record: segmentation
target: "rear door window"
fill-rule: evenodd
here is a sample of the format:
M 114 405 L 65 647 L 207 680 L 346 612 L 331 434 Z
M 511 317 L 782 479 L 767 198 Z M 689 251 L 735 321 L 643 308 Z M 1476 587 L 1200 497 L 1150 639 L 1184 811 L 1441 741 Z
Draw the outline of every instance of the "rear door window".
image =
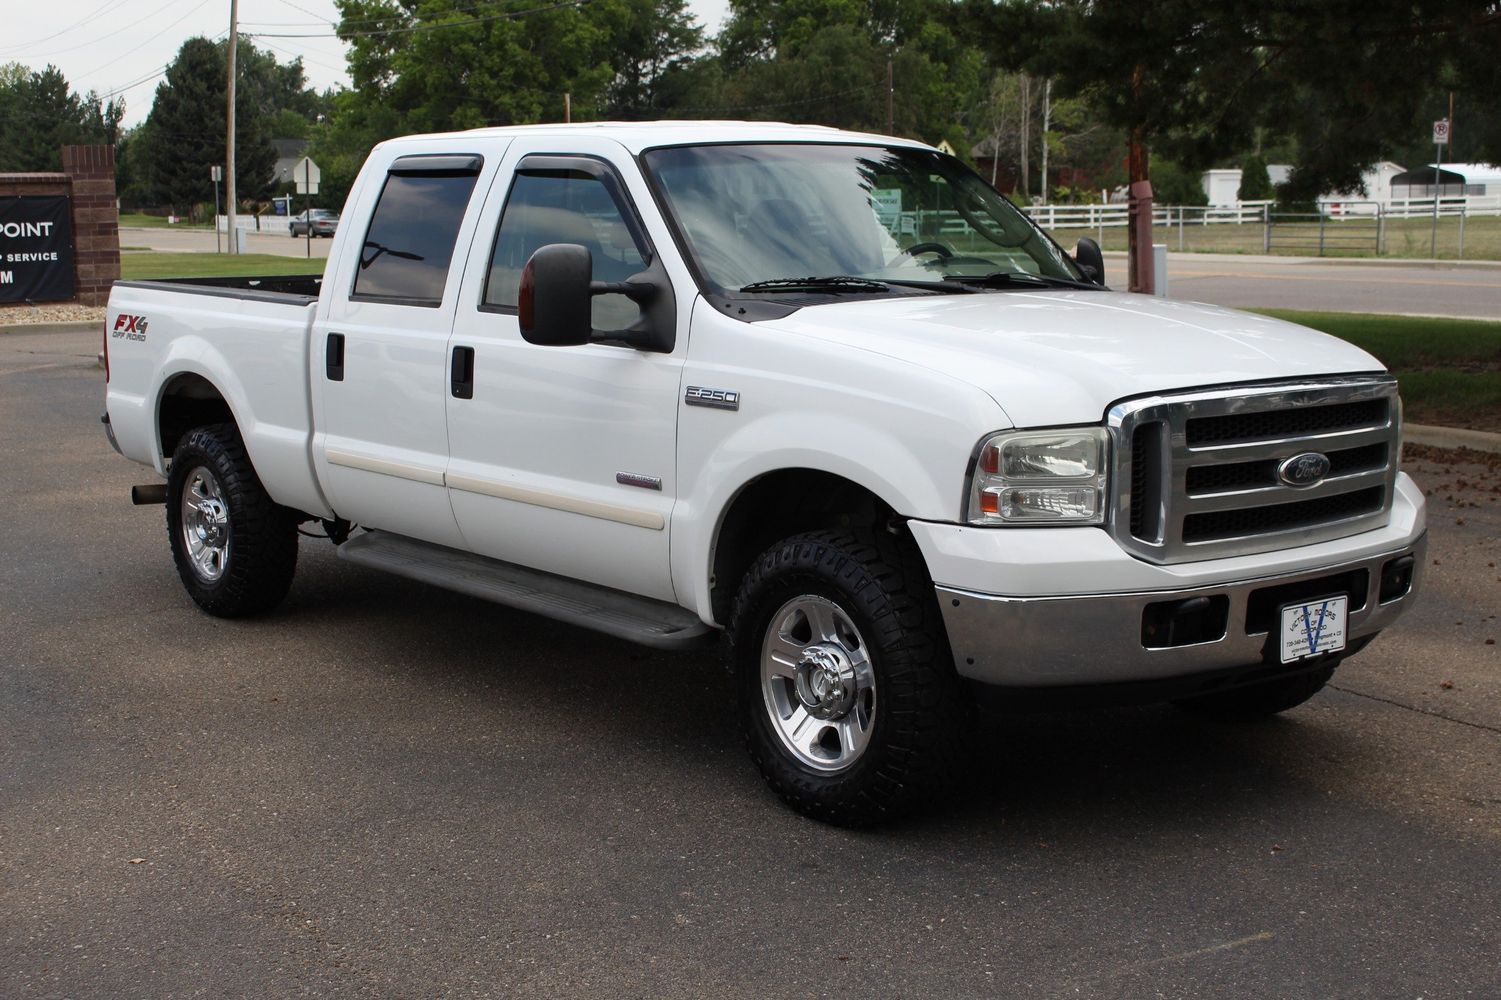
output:
M 351 298 L 427 307 L 440 306 L 458 233 L 482 162 L 479 156 L 405 156 L 392 163 L 363 242 Z

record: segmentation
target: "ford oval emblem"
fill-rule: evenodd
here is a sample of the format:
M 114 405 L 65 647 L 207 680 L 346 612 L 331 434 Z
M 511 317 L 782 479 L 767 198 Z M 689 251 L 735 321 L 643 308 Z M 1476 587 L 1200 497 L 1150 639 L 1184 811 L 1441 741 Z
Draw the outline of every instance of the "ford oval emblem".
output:
M 1278 467 L 1278 477 L 1281 482 L 1289 486 L 1300 488 L 1315 486 L 1329 473 L 1331 466 L 1330 459 L 1322 453 L 1309 452 L 1293 456 L 1280 463 Z

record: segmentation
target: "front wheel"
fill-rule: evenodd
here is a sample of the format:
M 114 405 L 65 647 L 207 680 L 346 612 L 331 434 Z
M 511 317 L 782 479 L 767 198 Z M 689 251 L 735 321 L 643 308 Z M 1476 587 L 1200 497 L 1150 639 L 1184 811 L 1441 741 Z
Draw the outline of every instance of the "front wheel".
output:
M 932 590 L 915 549 L 897 537 L 823 530 L 788 538 L 763 554 L 748 573 L 737 596 L 731 628 L 741 717 L 749 752 L 768 784 L 792 807 L 813 818 L 845 826 L 863 826 L 900 816 L 947 786 L 957 771 L 968 713 L 949 653 Z
M 230 424 L 197 427 L 183 436 L 174 453 L 168 480 L 167 523 L 172 552 L 181 580 L 192 598 L 204 611 L 219 617 L 238 617 L 269 610 L 286 597 L 295 571 L 297 552 L 297 522 L 294 512 L 275 503 L 266 493 L 253 468 L 237 430 Z

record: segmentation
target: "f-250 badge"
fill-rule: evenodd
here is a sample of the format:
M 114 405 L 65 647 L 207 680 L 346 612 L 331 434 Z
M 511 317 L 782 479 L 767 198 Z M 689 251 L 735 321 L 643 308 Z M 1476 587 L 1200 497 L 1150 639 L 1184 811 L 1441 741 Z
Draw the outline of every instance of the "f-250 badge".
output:
M 710 407 L 734 411 L 739 409 L 740 397 L 739 391 L 696 386 L 687 386 L 685 393 L 685 405 Z

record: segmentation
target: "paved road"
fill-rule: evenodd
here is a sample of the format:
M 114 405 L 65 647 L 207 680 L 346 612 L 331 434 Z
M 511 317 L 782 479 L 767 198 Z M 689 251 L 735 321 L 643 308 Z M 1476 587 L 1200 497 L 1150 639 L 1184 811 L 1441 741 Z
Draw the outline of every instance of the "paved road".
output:
M 197 613 L 174 578 L 158 508 L 130 508 L 126 488 L 151 476 L 110 453 L 100 430 L 96 336 L 0 336 L 0 830 L 0 997 L 368 996 L 645 997 L 1495 997 L 1501 994 L 1501 704 L 1500 622 L 1498 473 L 1418 468 L 1433 488 L 1431 590 L 1408 623 L 1341 670 L 1336 688 L 1269 725 L 1216 727 L 1160 707 L 994 720 L 964 800 L 892 830 L 855 834 L 819 826 L 785 810 L 760 784 L 730 729 L 728 676 L 701 656 L 659 654 L 339 563 L 325 543 L 307 542 L 292 598 L 267 619 L 227 623 Z
M 1310 310 L 1448 316 L 1501 320 L 1501 264 L 1487 267 L 1407 265 L 1384 262 L 1336 263 L 1327 260 L 1169 253 L 1169 292 L 1175 298 L 1241 308 L 1273 307 Z M 1125 255 L 1107 257 L 1107 279 L 1114 288 L 1127 289 Z
M 120 230 L 120 245 L 169 252 L 215 252 L 215 233 L 210 229 L 124 228 Z M 285 233 L 274 235 L 267 233 L 249 232 L 247 249 L 250 253 L 298 257 L 307 256 L 310 248 L 312 257 L 326 258 L 334 240 L 326 238 L 314 239 L 310 242 L 304 238 L 292 239 Z M 220 233 L 221 245 L 227 245 L 226 237 Z
M 1297 258 L 1273 258 L 1204 254 L 1169 254 L 1169 284 L 1173 297 L 1236 307 L 1277 307 L 1316 310 L 1455 316 L 1501 320 L 1501 266 L 1479 267 L 1341 263 Z M 214 243 L 212 231 L 149 229 L 122 229 L 122 244 L 171 251 L 213 251 Z M 301 257 L 307 252 L 306 241 L 251 233 L 249 247 L 252 252 Z M 1107 278 L 1113 288 L 1127 288 L 1124 254 L 1107 256 Z M 326 257 L 333 240 L 312 240 L 312 256 Z

